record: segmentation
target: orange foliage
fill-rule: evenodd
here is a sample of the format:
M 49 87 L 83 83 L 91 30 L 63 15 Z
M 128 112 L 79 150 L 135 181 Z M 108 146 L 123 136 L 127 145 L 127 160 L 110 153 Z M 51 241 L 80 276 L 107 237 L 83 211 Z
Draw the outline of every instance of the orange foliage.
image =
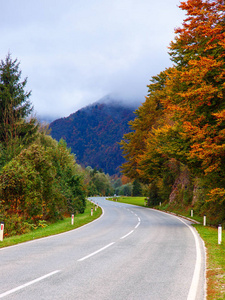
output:
M 123 185 L 124 185 L 131 182 L 131 179 L 128 177 L 124 175 L 122 175 L 121 180 Z
M 225 155 L 224 136 L 225 131 L 222 124 L 225 120 L 224 101 L 224 97 L 225 93 L 224 89 L 225 69 L 224 56 L 225 34 L 224 27 L 225 23 L 224 14 L 225 8 L 224 1 L 220 0 L 214 1 L 204 0 L 190 0 L 186 2 L 181 2 L 180 8 L 187 11 L 188 16 L 184 21 L 183 28 L 179 28 L 175 31 L 177 35 L 175 41 L 170 45 L 172 59 L 176 62 L 176 66 L 168 71 L 166 86 L 168 97 L 163 99 L 164 106 L 176 122 L 176 126 L 180 127 L 181 135 L 184 141 L 188 139 L 189 143 L 186 155 L 189 160 L 197 159 L 201 161 L 203 170 L 207 174 L 213 172 L 221 168 L 222 159 Z
M 182 27 L 175 30 L 176 36 L 174 41 L 170 45 L 170 53 L 171 59 L 174 63 L 173 67 L 166 70 L 152 79 L 152 84 L 149 85 L 149 94 L 145 102 L 137 111 L 137 117 L 131 124 L 133 132 L 126 136 L 122 144 L 127 161 L 124 165 L 124 173 L 128 176 L 135 178 L 147 178 L 150 182 L 153 177 L 159 176 L 159 171 L 164 160 L 174 158 L 189 166 L 193 173 L 210 178 L 212 191 L 208 199 L 223 197 L 223 193 L 225 173 L 225 29 L 225 0 L 189 0 L 180 3 L 180 8 L 186 11 L 187 17 L 184 21 Z

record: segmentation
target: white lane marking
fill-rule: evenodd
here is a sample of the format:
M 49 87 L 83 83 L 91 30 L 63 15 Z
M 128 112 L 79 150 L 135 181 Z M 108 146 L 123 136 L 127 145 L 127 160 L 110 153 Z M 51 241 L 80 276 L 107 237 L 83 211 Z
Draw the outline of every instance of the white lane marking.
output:
M 193 275 L 191 284 L 188 295 L 187 300 L 195 300 L 197 295 L 197 293 L 200 277 L 201 266 L 202 260 L 200 247 L 199 240 L 198 236 L 196 232 L 193 228 L 193 227 L 189 225 L 184 221 L 180 218 L 176 216 L 172 215 L 171 216 L 176 218 L 186 225 L 191 231 L 193 235 L 195 240 L 196 252 L 196 259 L 194 273 Z M 164 213 L 165 215 L 165 212 L 159 211 L 158 212 Z
M 193 275 L 191 284 L 188 295 L 187 300 L 192 300 L 196 299 L 199 282 L 200 278 L 201 264 L 202 259 L 201 257 L 201 253 L 199 241 L 197 234 L 193 227 L 189 225 L 184 221 L 178 217 L 174 216 L 175 217 L 177 218 L 187 226 L 191 231 L 193 235 L 195 240 L 196 252 L 196 259 L 194 273 Z
M 191 231 L 193 235 L 195 240 L 196 252 L 196 259 L 194 273 L 193 275 L 191 284 L 188 295 L 187 300 L 191 300 L 196 299 L 198 287 L 200 277 L 201 265 L 202 258 L 201 257 L 201 253 L 199 241 L 196 231 L 191 226 L 186 223 L 181 219 L 177 217 L 175 218 L 177 218 L 187 226 Z
M 135 227 L 135 229 L 139 227 L 138 226 L 140 225 L 140 222 L 138 222 L 138 223 Z
M 134 232 L 134 230 L 131 230 L 129 233 L 120 238 L 120 239 L 124 239 L 125 238 Z
M 114 244 L 116 243 L 114 242 L 113 242 L 109 244 L 94 252 L 76 261 L 82 261 L 92 256 L 93 256 L 98 253 L 113 245 Z
M 201 268 L 201 254 L 199 240 L 196 233 L 193 228 L 188 225 L 193 234 L 195 239 L 196 251 L 196 259 L 195 268 L 193 276 L 191 285 L 189 291 L 187 300 L 197 299 L 196 298 L 199 281 Z
M 61 271 L 60 270 L 56 270 L 56 271 L 50 273 L 36 279 L 26 283 L 13 289 L 12 289 L 1 294 L 0 293 L 0 298 L 2 298 L 18 291 L 22 289 L 38 282 L 51 276 L 52 276 L 57 273 Z
M 134 228 L 134 230 L 131 230 L 129 233 L 121 237 L 120 239 L 124 239 L 125 238 L 134 232 L 135 228 L 136 229 L 139 227 L 141 220 L 136 213 L 135 213 L 129 209 L 127 207 L 127 210 L 134 214 L 138 219 L 138 223 L 137 224 Z

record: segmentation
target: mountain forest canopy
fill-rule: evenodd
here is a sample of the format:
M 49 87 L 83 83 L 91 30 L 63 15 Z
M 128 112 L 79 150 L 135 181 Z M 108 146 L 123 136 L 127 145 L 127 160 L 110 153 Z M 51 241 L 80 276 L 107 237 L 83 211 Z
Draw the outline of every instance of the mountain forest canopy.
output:
M 154 194 L 158 201 L 165 201 L 169 198 L 170 202 L 175 202 L 193 206 L 201 212 L 208 214 L 211 222 L 225 222 L 225 74 L 225 6 L 224 0 L 189 0 L 181 3 L 179 7 L 186 12 L 186 17 L 181 28 L 175 29 L 175 39 L 170 43 L 169 54 L 174 66 L 163 71 L 151 79 L 146 100 L 136 112 L 136 119 L 129 123 L 133 131 L 125 135 L 121 144 L 126 161 L 123 165 L 123 173 L 133 179 L 139 179 L 148 184 L 150 188 L 150 194 Z
M 107 98 L 107 103 L 102 100 L 98 102 L 83 108 L 72 114 L 69 117 L 56 120 L 50 124 L 51 132 L 52 137 L 59 141 L 62 137 L 66 141 L 72 152 L 76 154 L 77 161 L 85 167 L 90 166 L 93 168 L 101 169 L 110 175 L 120 174 L 120 166 L 125 161 L 122 156 L 122 152 L 118 143 L 119 143 L 125 133 L 129 133 L 130 129 L 128 123 L 129 121 L 134 119 L 134 107 L 127 107 L 120 103 L 110 98 Z

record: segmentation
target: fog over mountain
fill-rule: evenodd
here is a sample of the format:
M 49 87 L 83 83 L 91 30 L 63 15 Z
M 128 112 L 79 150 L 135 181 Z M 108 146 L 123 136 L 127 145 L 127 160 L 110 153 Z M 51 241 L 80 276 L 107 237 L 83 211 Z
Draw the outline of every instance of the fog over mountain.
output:
M 138 104 L 143 101 L 147 93 L 147 88 L 150 78 L 172 65 L 168 53 L 168 45 L 174 38 L 174 28 L 181 26 L 185 13 L 179 9 L 180 0 L 160 0 L 156 1 L 146 0 L 137 1 L 129 0 L 90 0 L 86 1 L 82 0 L 42 0 L 38 1 L 18 0 L 0 0 L 1 6 L 0 31 L 1 40 L 0 59 L 4 59 L 9 51 L 12 55 L 12 59 L 17 58 L 21 63 L 22 77 L 28 77 L 27 89 L 32 91 L 31 101 L 34 105 L 34 110 L 37 116 L 49 120 L 65 117 L 87 105 L 93 103 L 104 96 L 111 93 L 115 96 L 125 100 L 130 99 Z

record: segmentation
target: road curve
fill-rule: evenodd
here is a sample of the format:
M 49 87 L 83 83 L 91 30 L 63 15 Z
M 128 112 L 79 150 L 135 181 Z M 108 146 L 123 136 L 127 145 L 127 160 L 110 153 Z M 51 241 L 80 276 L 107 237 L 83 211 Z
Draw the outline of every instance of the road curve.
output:
M 26 300 L 45 299 L 60 299 L 99 300 L 103 299 L 128 300 L 172 300 L 205 300 L 205 255 L 203 243 L 194 229 L 190 229 L 189 222 L 161 212 L 145 208 L 114 202 L 107 201 L 103 198 L 93 198 L 103 209 L 104 213 L 102 217 L 87 225 L 66 233 L 25 243 L 7 248 L 0 249 L 1 276 L 0 283 L 0 299 L 21 299 Z

